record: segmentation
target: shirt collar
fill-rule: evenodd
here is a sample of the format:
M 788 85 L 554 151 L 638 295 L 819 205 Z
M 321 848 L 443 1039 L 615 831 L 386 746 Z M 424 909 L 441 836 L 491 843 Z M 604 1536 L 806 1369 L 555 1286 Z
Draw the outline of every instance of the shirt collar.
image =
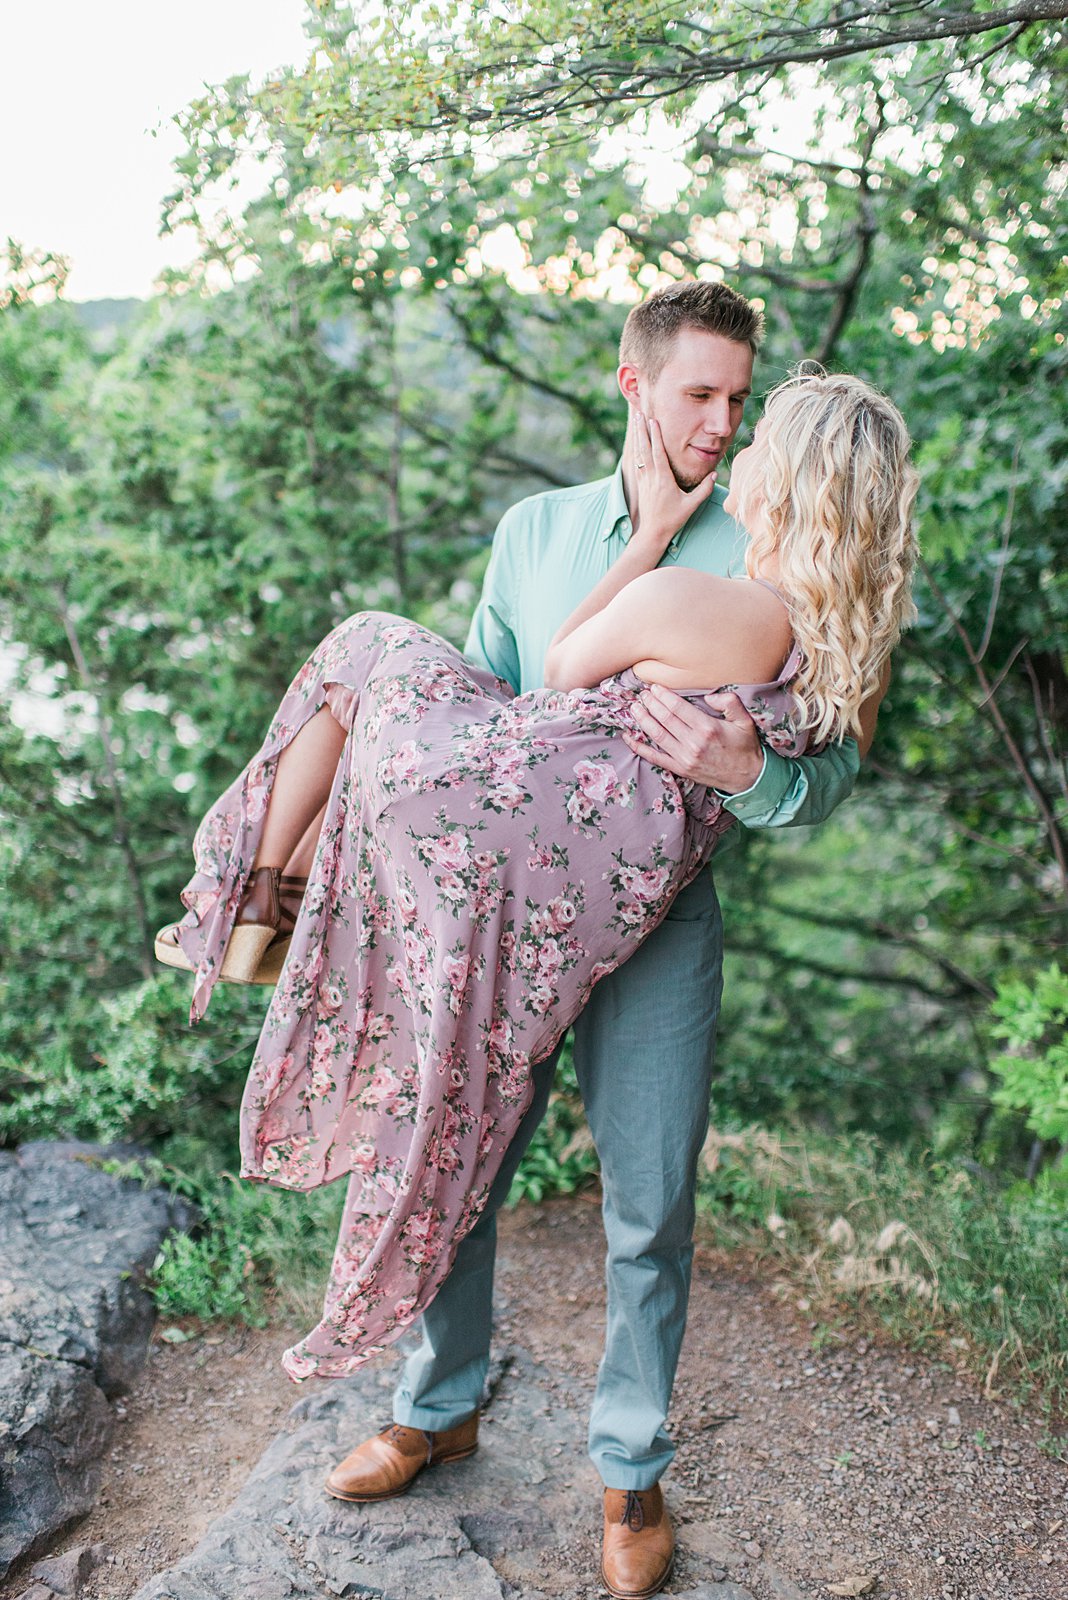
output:
M 621 522 L 628 523 L 623 537 L 630 538 L 630 516 L 627 506 L 623 483 L 622 458 L 620 458 L 614 473 L 609 481 L 602 532 L 602 539 L 606 539 L 616 532 Z
M 632 529 L 624 491 L 622 461 L 621 457 L 613 474 L 609 480 L 601 533 L 602 542 L 620 530 L 625 543 L 631 537 Z M 726 493 L 722 486 L 716 486 L 708 499 L 702 503 L 673 538 L 668 548 L 670 552 L 677 553 L 692 525 L 700 522 L 702 516 L 716 506 L 721 506 Z

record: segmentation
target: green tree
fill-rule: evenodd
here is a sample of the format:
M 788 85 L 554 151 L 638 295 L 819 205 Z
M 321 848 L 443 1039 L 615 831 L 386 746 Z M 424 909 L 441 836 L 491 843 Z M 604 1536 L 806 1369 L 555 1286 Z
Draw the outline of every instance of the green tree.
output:
M 265 202 L 248 221 L 260 270 L 232 292 L 203 297 L 194 292 L 203 267 L 143 315 L 115 355 L 95 355 L 70 308 L 52 298 L 62 281 L 43 259 L 29 279 L 24 256 L 12 262 L 10 303 L 0 312 L 0 383 L 10 415 L 0 456 L 0 638 L 21 714 L 0 733 L 4 775 L 0 877 L 7 901 L 21 909 L 0 931 L 4 997 L 0 1052 L 16 1132 L 51 1114 L 84 1132 L 113 1127 L 112 1094 L 96 1078 L 110 1074 L 129 1092 L 129 1125 L 159 1127 L 160 1084 L 129 1070 L 123 1011 L 104 1002 L 147 985 L 137 1016 L 167 1037 L 183 1007 L 159 1002 L 151 933 L 176 912 L 194 821 L 250 755 L 281 693 L 306 651 L 343 616 L 369 605 L 449 618 L 440 608 L 484 537 L 486 488 L 494 441 L 510 424 L 495 373 L 485 374 L 417 297 L 377 276 L 355 291 L 351 266 L 306 258 L 278 200 Z M 218 1011 L 211 1057 L 224 1064 L 249 1034 L 251 999 L 229 997 Z

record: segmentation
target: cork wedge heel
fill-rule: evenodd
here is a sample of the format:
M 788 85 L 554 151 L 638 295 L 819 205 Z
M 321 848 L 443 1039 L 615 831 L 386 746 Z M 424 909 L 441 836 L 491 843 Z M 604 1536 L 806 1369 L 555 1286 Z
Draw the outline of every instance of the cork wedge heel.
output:
M 273 986 L 278 982 L 290 946 L 291 936 L 307 884 L 306 878 L 283 874 L 278 868 L 258 868 L 250 875 L 225 952 L 219 978 L 224 982 Z M 160 930 L 155 939 L 154 952 L 159 963 L 191 973 L 195 968 L 177 942 L 177 924 L 172 924 Z

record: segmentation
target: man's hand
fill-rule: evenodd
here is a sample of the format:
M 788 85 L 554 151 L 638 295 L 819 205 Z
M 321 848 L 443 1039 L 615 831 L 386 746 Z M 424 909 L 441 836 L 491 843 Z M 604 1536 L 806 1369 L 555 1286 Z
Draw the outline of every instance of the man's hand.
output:
M 755 725 L 738 696 L 729 690 L 705 696 L 705 702 L 716 714 L 710 717 L 684 698 L 658 685 L 650 685 L 633 705 L 633 714 L 649 744 L 624 736 L 631 751 L 682 778 L 732 794 L 747 790 L 759 777 L 763 767 L 763 753 Z

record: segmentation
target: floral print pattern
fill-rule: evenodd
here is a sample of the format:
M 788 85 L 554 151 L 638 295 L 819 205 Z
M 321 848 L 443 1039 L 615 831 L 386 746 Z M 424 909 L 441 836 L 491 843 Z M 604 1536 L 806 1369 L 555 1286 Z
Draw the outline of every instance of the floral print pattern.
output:
M 474 1224 L 532 1092 L 531 1066 L 551 1052 L 600 979 L 627 959 L 664 916 L 677 892 L 700 870 L 733 820 L 714 793 L 635 757 L 620 735 L 639 733 L 631 711 L 643 684 L 628 670 L 594 688 L 519 695 L 433 634 L 404 618 L 361 612 L 334 629 L 297 673 L 256 756 L 204 817 L 194 840 L 196 873 L 184 891 L 180 944 L 196 969 L 191 1021 L 204 1014 L 259 840 L 279 754 L 324 704 L 348 730 L 290 951 L 265 1018 L 241 1107 L 241 1177 L 301 1192 L 346 1177 L 346 1201 L 320 1323 L 282 1358 L 292 1379 L 345 1376 L 398 1336 L 429 1303 L 447 1274 L 458 1244 Z M 796 652 L 775 684 L 734 687 L 777 747 L 798 754 L 805 742 L 790 721 Z

